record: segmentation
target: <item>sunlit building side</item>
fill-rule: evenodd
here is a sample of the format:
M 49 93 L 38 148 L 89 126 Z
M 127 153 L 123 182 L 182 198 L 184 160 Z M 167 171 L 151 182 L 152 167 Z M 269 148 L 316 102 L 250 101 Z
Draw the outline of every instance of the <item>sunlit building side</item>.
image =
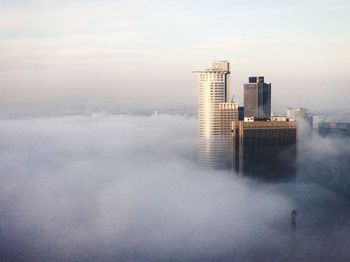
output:
M 199 159 L 200 165 L 204 167 L 221 168 L 226 168 L 228 164 L 227 164 L 225 159 L 230 159 L 230 163 L 232 163 L 232 159 L 225 152 L 226 148 L 230 148 L 230 145 L 225 143 L 227 136 L 231 137 L 230 130 L 231 132 L 230 123 L 238 119 L 238 105 L 230 102 L 230 66 L 228 61 L 219 61 L 213 63 L 212 68 L 203 70 L 193 71 L 198 75 L 199 87 L 199 109 L 198 113 L 199 123 L 198 129 L 199 135 Z M 232 146 L 230 150 L 232 151 Z

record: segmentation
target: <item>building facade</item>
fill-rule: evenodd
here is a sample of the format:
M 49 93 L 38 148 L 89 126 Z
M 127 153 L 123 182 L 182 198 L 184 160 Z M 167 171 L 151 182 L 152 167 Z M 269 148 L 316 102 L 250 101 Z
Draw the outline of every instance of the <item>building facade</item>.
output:
M 213 62 L 212 68 L 203 70 L 193 71 L 197 74 L 199 83 L 199 106 L 198 117 L 199 123 L 198 127 L 199 137 L 199 161 L 201 166 L 217 168 L 226 168 L 227 165 L 225 159 L 229 158 L 225 154 L 225 149 L 229 148 L 225 142 L 227 140 L 227 136 L 231 137 L 231 122 L 238 120 L 238 109 L 237 104 L 229 102 L 230 100 L 230 64 L 226 61 Z
M 249 77 L 249 83 L 244 83 L 244 117 L 271 117 L 271 83 L 268 84 L 264 82 L 264 77 L 262 76 L 256 77 L 258 76 Z
M 293 177 L 296 171 L 296 155 L 297 123 L 285 117 L 263 118 L 248 117 L 243 121 L 236 121 L 232 123 L 232 133 L 234 153 L 233 162 L 233 166 L 236 172 L 242 175 L 255 176 L 264 179 L 271 179 Z

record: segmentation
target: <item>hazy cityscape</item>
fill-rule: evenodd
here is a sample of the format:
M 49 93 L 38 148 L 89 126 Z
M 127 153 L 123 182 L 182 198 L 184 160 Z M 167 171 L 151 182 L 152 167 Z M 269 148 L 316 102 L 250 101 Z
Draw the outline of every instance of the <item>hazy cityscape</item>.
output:
M 0 261 L 282 261 L 348 261 L 350 256 L 350 113 L 349 101 L 350 35 L 350 3 L 340 0 L 308 1 L 206 1 L 104 0 L 44 1 L 0 0 Z

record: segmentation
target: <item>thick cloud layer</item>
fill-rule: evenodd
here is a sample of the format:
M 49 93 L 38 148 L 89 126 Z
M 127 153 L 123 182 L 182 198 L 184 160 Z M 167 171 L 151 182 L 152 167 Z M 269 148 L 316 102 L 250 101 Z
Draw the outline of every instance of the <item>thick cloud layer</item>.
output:
M 61 260 L 121 261 L 150 260 L 204 260 L 275 261 L 301 259 L 320 261 L 345 261 L 350 240 L 349 222 L 350 200 L 347 189 L 350 184 L 349 171 L 349 140 L 325 139 L 303 133 L 303 142 L 299 147 L 298 173 L 296 181 L 288 183 L 262 183 L 240 177 L 228 171 L 201 170 L 197 164 L 196 119 L 182 116 L 161 115 L 157 116 L 97 115 L 89 116 L 73 116 L 0 121 L 0 209 L 0 242 L 1 260 L 36 261 Z M 295 235 L 290 232 L 290 210 L 298 209 L 298 229 Z

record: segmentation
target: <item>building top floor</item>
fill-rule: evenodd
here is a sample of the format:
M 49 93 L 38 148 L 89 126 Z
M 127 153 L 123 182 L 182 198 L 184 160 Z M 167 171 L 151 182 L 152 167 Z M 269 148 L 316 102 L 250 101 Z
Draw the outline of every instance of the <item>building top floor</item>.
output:
M 244 117 L 244 122 L 293 122 L 296 121 L 292 118 L 289 118 L 285 116 L 274 116 L 270 117 Z
M 264 83 L 264 76 L 250 76 L 249 79 L 249 83 L 259 83 L 257 82 L 261 83 Z
M 230 63 L 227 61 L 216 61 L 212 63 L 212 68 L 208 69 L 200 70 L 194 70 L 193 73 L 230 73 Z
M 235 128 L 244 129 L 272 129 L 270 130 L 277 129 L 296 129 L 297 127 L 297 122 L 293 121 L 250 121 L 252 122 L 244 121 L 233 121 L 232 124 L 232 130 L 237 129 Z

